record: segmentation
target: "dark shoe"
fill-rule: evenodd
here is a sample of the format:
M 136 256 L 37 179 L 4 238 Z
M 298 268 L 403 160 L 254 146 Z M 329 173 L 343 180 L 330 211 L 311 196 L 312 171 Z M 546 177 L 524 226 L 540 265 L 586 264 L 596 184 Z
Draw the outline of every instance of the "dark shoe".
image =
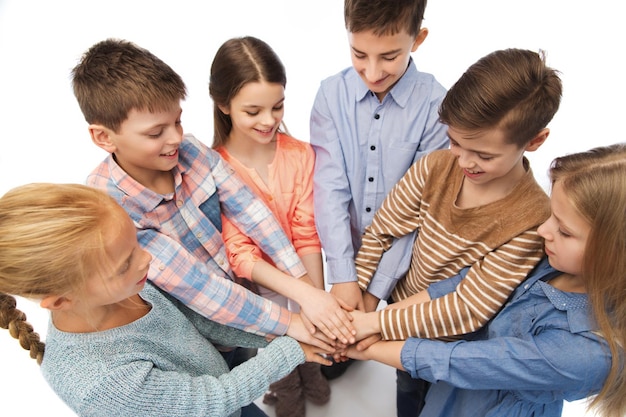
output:
M 327 404 L 330 399 L 330 386 L 328 380 L 321 374 L 321 365 L 317 363 L 308 362 L 298 366 L 298 370 L 300 374 L 303 391 L 306 399 L 317 405 Z
M 349 361 L 341 362 L 337 362 L 333 361 L 333 364 L 329 366 L 321 366 L 321 373 L 325 376 L 327 380 L 332 380 L 337 378 L 344 374 L 350 365 L 356 361 L 352 359 L 347 360 Z
M 270 405 L 275 405 L 275 411 L 276 417 L 305 417 L 305 399 L 300 375 L 297 368 L 282 379 L 274 383 L 270 384 L 269 392 L 264 395 L 263 403 Z

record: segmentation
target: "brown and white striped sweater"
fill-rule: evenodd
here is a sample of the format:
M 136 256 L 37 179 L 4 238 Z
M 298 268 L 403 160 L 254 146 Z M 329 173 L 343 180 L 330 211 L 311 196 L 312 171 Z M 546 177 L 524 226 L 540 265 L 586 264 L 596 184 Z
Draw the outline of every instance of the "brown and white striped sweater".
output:
M 457 275 L 465 267 L 470 267 L 466 276 L 452 293 L 425 303 L 398 310 L 386 309 L 379 312 L 383 338 L 389 340 L 403 340 L 409 337 L 437 338 L 464 334 L 478 330 L 497 313 L 512 292 L 543 256 L 543 240 L 536 232 L 538 226 L 548 218 L 550 213 L 549 198 L 533 177 L 528 161 L 524 158 L 526 174 L 507 197 L 483 206 L 462 209 L 454 205 L 463 181 L 463 174 L 450 150 L 433 151 L 415 163 L 391 191 L 376 214 L 371 225 L 366 228 L 362 244 L 356 258 L 357 273 L 361 289 L 366 290 L 383 253 L 391 247 L 394 239 L 419 229 L 413 248 L 410 268 L 405 278 L 399 281 L 392 293 L 393 300 L 399 301 L 427 288 L 431 283 Z

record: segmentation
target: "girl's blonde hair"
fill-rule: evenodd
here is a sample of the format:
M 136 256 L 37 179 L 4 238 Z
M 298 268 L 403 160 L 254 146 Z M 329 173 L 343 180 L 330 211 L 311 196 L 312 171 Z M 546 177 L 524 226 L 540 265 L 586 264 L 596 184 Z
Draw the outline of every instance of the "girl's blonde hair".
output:
M 590 405 L 599 409 L 603 415 L 621 417 L 626 414 L 626 372 L 624 368 L 624 346 L 626 346 L 626 143 L 595 148 L 588 151 L 565 156 L 554 160 L 550 170 L 552 184 L 560 182 L 569 200 L 582 217 L 588 221 L 591 227 L 583 261 L 583 275 L 596 321 L 611 350 L 612 358 L 611 369 L 603 388 Z
M 31 351 L 31 356 L 41 362 L 43 357 L 44 345 L 28 323 L 25 314 L 18 310 L 13 295 L 34 299 L 40 299 L 49 295 L 61 295 L 81 289 L 87 277 L 98 275 L 108 261 L 103 236 L 123 220 L 126 213 L 113 199 L 101 191 L 87 186 L 74 184 L 48 184 L 40 183 L 22 186 L 7 192 L 0 200 L 0 326 L 9 329 L 12 336 L 18 339 L 23 348 Z

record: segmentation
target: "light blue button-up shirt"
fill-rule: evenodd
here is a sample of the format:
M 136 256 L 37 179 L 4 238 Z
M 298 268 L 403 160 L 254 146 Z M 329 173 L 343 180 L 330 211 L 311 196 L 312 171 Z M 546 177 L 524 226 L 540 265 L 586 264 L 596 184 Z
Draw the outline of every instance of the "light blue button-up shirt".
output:
M 430 417 L 507 416 L 561 416 L 563 400 L 573 401 L 598 393 L 608 375 L 611 359 L 606 341 L 593 332 L 597 327 L 591 318 L 591 308 L 586 294 L 562 292 L 547 282 L 560 273 L 549 266 L 545 258 L 512 295 L 509 301 L 487 326 L 464 341 L 448 343 L 431 340 L 412 338 L 406 341 L 401 354 L 402 364 L 411 375 L 434 383 L 428 391 L 425 407 L 421 415 Z
M 313 106 L 310 123 L 311 133 L 310 141 L 316 153 L 314 192 L 316 223 L 327 263 L 327 280 L 329 284 L 357 281 L 354 258 L 361 245 L 361 236 L 389 191 L 405 173 L 409 167 L 423 155 L 433 150 L 448 148 L 447 128 L 439 122 L 438 109 L 446 91 L 430 74 L 418 72 L 412 59 L 405 73 L 381 102 L 367 87 L 352 66 L 322 81 Z M 414 233 L 394 243 L 392 247 L 383 257 L 368 291 L 382 299 L 386 299 L 397 282 L 408 270 Z

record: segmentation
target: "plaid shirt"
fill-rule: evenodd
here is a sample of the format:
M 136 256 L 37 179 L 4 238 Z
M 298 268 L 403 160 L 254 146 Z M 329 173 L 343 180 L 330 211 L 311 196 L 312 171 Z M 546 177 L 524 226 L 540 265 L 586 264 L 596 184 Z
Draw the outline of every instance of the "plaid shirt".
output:
M 254 241 L 272 258 L 278 268 L 295 277 L 303 275 L 306 271 L 290 242 L 269 210 L 236 176 L 232 168 L 223 162 L 218 154 L 190 135 L 185 135 L 179 149 L 179 163 L 173 170 L 176 191 L 168 195 L 157 194 L 134 180 L 116 162 L 111 154 L 86 178 L 88 185 L 107 191 L 128 213 L 137 227 L 139 244 L 153 255 L 148 277 L 151 281 L 199 313 L 214 321 L 259 334 L 285 334 L 290 320 L 290 313 L 279 306 L 246 290 L 232 281 L 232 275 L 221 234 L 221 213 Z

